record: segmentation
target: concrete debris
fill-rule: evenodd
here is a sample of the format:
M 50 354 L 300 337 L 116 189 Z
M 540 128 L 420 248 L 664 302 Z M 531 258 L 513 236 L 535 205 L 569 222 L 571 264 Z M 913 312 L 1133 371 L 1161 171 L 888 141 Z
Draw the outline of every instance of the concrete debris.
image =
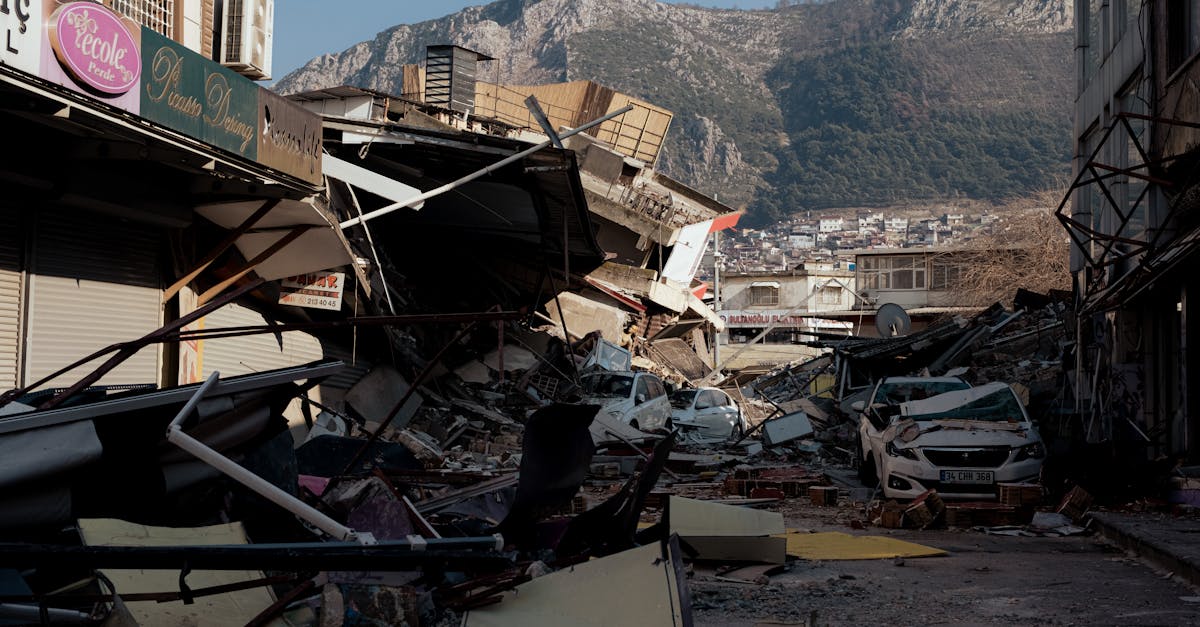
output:
M 615 145 L 566 131 L 573 150 L 533 146 L 527 126 L 422 102 L 348 87 L 287 99 L 245 83 L 251 100 L 271 103 L 258 141 L 304 136 L 304 167 L 261 147 L 250 159 L 150 123 L 115 124 L 89 105 L 94 89 L 62 90 L 71 77 L 29 81 L 17 67 L 4 71 L 12 145 L 51 135 L 64 156 L 135 145 L 154 158 L 120 159 L 110 198 L 93 198 L 66 179 L 47 184 L 38 169 L 63 170 L 58 161 L 40 157 L 5 179 L 21 212 L 10 211 L 0 281 L 17 297 L 0 299 L 0 319 L 12 323 L 0 370 L 13 388 L 0 395 L 0 562 L 6 617 L 27 623 L 401 625 L 692 624 L 688 563 L 711 561 L 766 564 L 716 571 L 724 583 L 765 587 L 789 554 L 912 557 L 938 549 L 788 531 L 788 518 L 811 517 L 854 529 L 959 527 L 1060 535 L 1079 533 L 1090 510 L 1116 505 L 1114 472 L 1086 474 L 1055 459 L 1054 444 L 1086 456 L 1095 440 L 1073 413 L 1122 401 L 1105 390 L 1070 398 L 1087 365 L 1069 335 L 1076 321 L 1061 297 L 1021 292 L 1015 305 L 921 321 L 912 334 L 885 338 L 847 335 L 853 324 L 827 320 L 791 337 L 812 359 L 726 372 L 718 359 L 726 322 L 706 301 L 709 285 L 696 271 L 715 234 L 736 225 L 741 213 L 654 170 L 671 112 L 636 99 L 601 93 L 619 127 Z M 878 444 L 862 433 L 874 384 L 888 376 L 945 376 L 970 388 L 895 405 Z M 1046 432 L 1019 445 L 953 446 L 940 439 L 992 410 L 986 397 L 1010 388 L 1030 420 L 993 419 L 992 431 Z M 1131 474 L 1166 488 L 1177 507 L 1200 505 L 1200 479 L 1164 457 Z M 914 461 L 942 454 L 930 477 L 881 463 L 886 454 Z M 158 188 L 195 195 L 191 204 L 151 202 Z M 1007 460 L 1030 462 L 1022 476 L 998 476 L 996 468 Z M 554 113 L 554 127 L 587 121 L 585 112 Z M 121 220 L 90 215 L 97 206 L 118 208 Z M 189 68 L 217 66 L 185 49 Z M 407 203 L 436 179 L 453 182 Z M 118 195 L 145 183 L 147 198 Z M 404 71 L 405 83 L 425 80 L 415 67 Z M 1132 418 L 1127 427 L 1152 439 Z
M 798 412 L 771 419 L 761 423 L 762 440 L 764 446 L 770 447 L 782 444 L 811 435 L 814 431 L 812 424 L 805 412 Z

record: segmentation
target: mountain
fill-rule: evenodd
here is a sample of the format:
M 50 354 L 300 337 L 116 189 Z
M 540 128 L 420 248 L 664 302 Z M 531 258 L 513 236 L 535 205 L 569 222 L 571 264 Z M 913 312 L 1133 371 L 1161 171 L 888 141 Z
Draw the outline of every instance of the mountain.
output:
M 749 205 L 752 220 L 762 223 L 799 210 L 854 206 L 878 206 L 961 197 L 995 201 L 1045 188 L 1069 171 L 1072 91 L 1073 6 L 1070 0 L 833 0 L 805 3 L 781 1 L 774 10 L 720 10 L 643 0 L 502 0 L 427 22 L 393 27 L 340 53 L 318 57 L 278 81 L 276 89 L 286 94 L 344 84 L 400 93 L 402 64 L 422 61 L 426 44 L 454 43 L 498 57 L 481 71 L 482 78 L 510 84 L 537 84 L 587 78 L 673 110 L 676 115 L 658 168 L 732 205 Z

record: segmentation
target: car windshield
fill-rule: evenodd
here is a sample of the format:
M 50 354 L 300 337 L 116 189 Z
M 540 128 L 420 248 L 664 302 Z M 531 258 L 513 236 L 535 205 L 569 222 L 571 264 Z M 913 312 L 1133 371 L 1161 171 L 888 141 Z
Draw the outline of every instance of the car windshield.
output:
M 670 404 L 674 407 L 680 409 L 686 409 L 691 407 L 693 400 L 698 392 L 697 390 L 680 390 L 671 394 L 669 398 Z
M 633 376 L 626 374 L 614 374 L 608 373 L 584 377 L 583 386 L 586 393 L 599 396 L 607 396 L 625 398 L 629 397 L 633 386 Z
M 1003 388 L 969 402 L 941 411 L 918 414 L 910 414 L 908 417 L 918 421 L 943 420 L 967 420 L 1001 422 L 1020 422 L 1025 419 L 1019 400 L 1010 388 Z
M 880 404 L 895 405 L 914 400 L 921 400 L 947 392 L 969 389 L 969 385 L 962 380 L 922 381 L 885 382 L 880 385 L 871 404 Z

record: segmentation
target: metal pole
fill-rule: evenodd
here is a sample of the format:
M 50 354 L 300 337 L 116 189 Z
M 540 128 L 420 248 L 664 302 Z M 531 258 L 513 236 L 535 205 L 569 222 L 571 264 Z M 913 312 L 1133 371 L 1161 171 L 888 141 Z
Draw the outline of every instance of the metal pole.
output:
M 344 541 L 358 541 L 364 544 L 374 544 L 374 538 L 369 534 L 359 534 L 322 513 L 290 494 L 270 483 L 183 432 L 181 425 L 206 393 L 219 381 L 219 373 L 214 372 L 189 400 L 169 425 L 166 436 L 170 442 L 264 497 L 313 525 L 334 538 Z
M 731 361 L 750 348 L 757 342 L 783 323 L 794 313 L 805 307 L 808 302 L 812 298 L 813 294 L 809 294 L 798 304 L 790 309 L 781 316 L 778 321 L 769 325 L 765 328 L 745 345 L 724 361 L 717 364 L 711 373 L 702 379 L 701 382 L 706 382 L 716 377 L 720 371 L 722 366 Z
M 339 227 L 344 230 L 350 227 L 396 210 L 440 195 L 496 170 L 552 145 L 548 140 L 514 154 L 500 161 L 439 187 L 406 200 L 393 203 L 384 207 L 361 216 L 340 223 Z M 565 132 L 559 135 L 560 139 L 569 137 L 584 131 L 625 113 L 633 109 L 631 104 L 590 122 Z
M 720 274 L 720 254 L 719 249 L 720 231 L 716 231 L 713 236 L 714 284 L 714 312 L 719 316 L 721 309 Z M 721 363 L 720 360 L 720 341 L 721 331 L 714 332 L 713 343 L 713 353 L 714 365 Z

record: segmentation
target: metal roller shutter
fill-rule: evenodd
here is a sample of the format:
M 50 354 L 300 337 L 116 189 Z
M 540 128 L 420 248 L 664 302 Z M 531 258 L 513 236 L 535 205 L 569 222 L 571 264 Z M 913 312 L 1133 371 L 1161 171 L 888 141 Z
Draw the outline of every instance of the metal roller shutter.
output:
M 135 339 L 162 326 L 161 288 L 158 254 L 163 231 L 149 226 L 122 222 L 114 218 L 88 212 L 44 210 L 38 213 L 29 277 L 28 319 L 25 352 L 25 384 L 29 384 L 111 343 Z M 156 384 L 160 377 L 160 346 L 147 346 L 104 377 L 97 384 Z M 46 387 L 67 386 L 103 362 L 98 360 L 53 379 Z
M 328 357 L 344 359 L 348 366 L 344 371 L 326 381 L 325 386 L 348 388 L 368 371 L 364 364 L 350 365 L 349 352 L 331 345 L 323 346 L 319 339 L 307 333 L 294 331 L 282 334 L 282 349 L 277 335 L 266 334 L 201 341 L 201 370 L 205 379 L 217 370 L 225 377 L 299 365 Z M 232 302 L 204 318 L 204 329 L 211 329 L 239 326 L 253 326 L 267 324 L 263 314 Z
M 13 209 L 0 209 L 0 390 L 8 390 L 19 385 L 18 374 L 19 363 L 22 302 L 22 281 L 24 236 L 21 230 L 22 222 L 19 211 Z
M 320 342 L 313 336 L 300 332 L 282 333 L 282 349 L 277 335 L 263 334 L 201 341 L 201 367 L 204 379 L 208 377 L 216 370 L 224 377 L 253 373 L 298 365 L 322 359 L 323 354 Z M 204 329 L 213 329 L 240 326 L 254 326 L 268 324 L 263 315 L 254 310 L 232 302 L 206 316 L 204 320 Z

